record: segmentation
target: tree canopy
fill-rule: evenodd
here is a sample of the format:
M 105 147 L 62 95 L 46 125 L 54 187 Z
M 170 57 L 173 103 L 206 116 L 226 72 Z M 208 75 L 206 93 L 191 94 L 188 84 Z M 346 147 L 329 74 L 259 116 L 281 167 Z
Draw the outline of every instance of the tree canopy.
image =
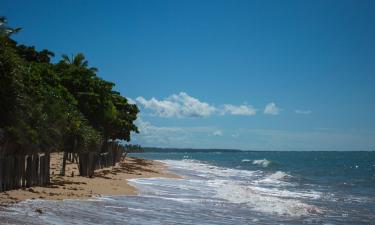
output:
M 87 151 L 106 151 L 107 142 L 118 140 L 130 141 L 131 132 L 139 132 L 134 123 L 139 111 L 136 105 L 130 104 L 124 96 L 114 90 L 115 84 L 99 77 L 97 69 L 90 66 L 83 53 L 79 53 L 70 57 L 63 55 L 60 61 L 56 63 L 50 62 L 55 53 L 46 49 L 39 51 L 33 46 L 18 44 L 11 36 L 19 32 L 20 28 L 9 28 L 4 17 L 0 17 L 0 153 L 60 151 L 74 152 Z

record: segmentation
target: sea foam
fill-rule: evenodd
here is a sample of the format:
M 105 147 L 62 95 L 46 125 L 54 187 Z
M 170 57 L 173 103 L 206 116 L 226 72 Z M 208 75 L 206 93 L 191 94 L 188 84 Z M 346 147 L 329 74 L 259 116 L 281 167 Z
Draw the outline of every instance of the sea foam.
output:
M 253 160 L 252 163 L 254 165 L 258 165 L 264 167 L 268 167 L 271 163 L 272 162 L 266 159 L 261 159 L 259 160 Z
M 311 213 L 320 213 L 321 211 L 316 207 L 305 203 L 300 200 L 295 198 L 296 196 L 303 197 L 303 195 L 297 193 L 291 192 L 286 193 L 282 190 L 274 189 L 259 188 L 255 186 L 246 186 L 242 184 L 230 181 L 214 181 L 210 184 L 217 189 L 217 197 L 222 198 L 232 203 L 245 204 L 249 207 L 256 211 L 264 213 L 298 217 L 307 215 Z
M 191 186 L 203 195 L 201 197 L 214 195 L 214 197 L 232 203 L 245 205 L 255 211 L 263 213 L 298 217 L 310 214 L 315 214 L 321 212 L 319 208 L 304 202 L 305 199 L 316 199 L 320 198 L 320 193 L 316 192 L 301 192 L 285 190 L 284 185 L 294 185 L 287 180 L 292 176 L 284 172 L 278 171 L 271 174 L 260 171 L 254 171 L 225 168 L 211 165 L 195 160 L 185 160 L 181 161 L 169 160 L 162 161 L 168 164 L 172 170 L 178 168 L 180 172 L 187 171 L 187 174 L 192 174 L 192 177 L 186 177 L 187 181 L 184 182 L 184 185 Z M 187 189 L 181 187 L 176 180 L 172 183 L 182 189 Z M 269 164 L 269 161 L 263 159 L 262 163 Z
M 272 164 L 272 161 L 265 159 L 252 160 L 248 159 L 243 159 L 240 161 L 244 163 L 248 163 L 250 162 L 254 165 L 265 167 L 267 167 Z

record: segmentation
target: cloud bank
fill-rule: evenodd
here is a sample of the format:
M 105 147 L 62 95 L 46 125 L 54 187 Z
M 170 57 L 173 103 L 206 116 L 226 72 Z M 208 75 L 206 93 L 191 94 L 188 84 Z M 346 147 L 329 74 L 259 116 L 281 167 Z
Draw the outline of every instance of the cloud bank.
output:
M 174 94 L 162 100 L 159 100 L 154 97 L 148 100 L 141 96 L 134 100 L 145 108 L 153 111 L 153 115 L 166 118 L 173 117 L 183 118 L 190 117 L 207 117 L 214 114 L 218 114 L 223 115 L 227 114 L 231 115 L 252 116 L 256 114 L 256 110 L 253 106 L 246 104 L 239 105 L 225 104 L 220 107 L 215 107 L 215 106 L 188 95 L 188 94 L 184 92 L 180 92 L 179 94 Z
M 227 113 L 233 115 L 240 115 L 251 116 L 256 115 L 256 110 L 253 106 L 244 104 L 239 106 L 237 106 L 229 104 L 225 104 L 223 107 L 222 112 L 222 114 L 226 114 Z
M 159 100 L 152 98 L 148 100 L 143 97 L 137 97 L 136 101 L 144 107 L 150 109 L 154 111 L 154 115 L 162 117 L 206 117 L 212 114 L 216 111 L 216 108 L 207 103 L 201 101 L 195 98 L 190 96 L 184 92 L 180 92 L 179 94 L 174 94 L 163 100 Z

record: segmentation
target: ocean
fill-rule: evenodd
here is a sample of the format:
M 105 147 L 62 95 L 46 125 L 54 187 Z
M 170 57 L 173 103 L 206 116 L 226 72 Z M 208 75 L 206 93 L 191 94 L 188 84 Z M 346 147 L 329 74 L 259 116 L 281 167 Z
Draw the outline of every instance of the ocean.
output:
M 179 152 L 131 154 L 137 157 L 159 160 L 168 166 L 168 170 L 184 177 L 184 179 L 154 178 L 144 179 L 133 179 L 129 182 L 141 191 L 138 196 L 108 196 L 87 200 L 76 200 L 54 201 L 32 200 L 19 203 L 0 213 L 0 223 L 7 224 L 149 224 L 234 224 L 323 224 L 327 225 L 342 224 L 375 224 L 375 152 L 231 152 L 219 151 L 211 152 Z M 42 215 L 34 211 L 38 208 L 46 209 Z

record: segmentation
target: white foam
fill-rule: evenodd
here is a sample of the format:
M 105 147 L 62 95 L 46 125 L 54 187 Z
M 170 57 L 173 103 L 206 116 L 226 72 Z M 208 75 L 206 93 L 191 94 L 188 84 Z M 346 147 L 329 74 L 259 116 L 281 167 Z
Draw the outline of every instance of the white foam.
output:
M 215 166 L 195 160 L 162 160 L 161 162 L 165 163 L 172 169 L 181 169 L 187 172 L 191 172 L 191 174 L 209 179 L 211 178 L 224 177 L 234 177 L 246 179 L 251 180 L 257 177 L 261 174 L 261 171 L 253 171 L 234 169 Z
M 320 213 L 320 211 L 317 207 L 304 203 L 300 200 L 295 198 L 297 193 L 291 192 L 267 189 L 263 189 L 256 187 L 250 186 L 246 186 L 230 181 L 221 181 L 217 180 L 211 182 L 212 187 L 216 187 L 217 193 L 216 197 L 224 199 L 232 203 L 245 204 L 254 210 L 265 213 L 274 214 L 297 217 L 304 216 L 313 213 L 313 214 Z M 299 193 L 298 195 L 300 198 L 301 196 Z
M 88 199 L 86 200 L 93 201 L 116 201 L 114 199 L 110 197 L 98 196 L 96 198 Z
M 264 167 L 268 167 L 271 163 L 272 162 L 266 159 L 261 159 L 259 160 L 253 160 L 252 163 L 254 165 L 258 165 Z
M 108 205 L 103 206 L 106 208 L 120 209 L 129 209 L 129 208 L 121 206 L 116 206 Z
M 129 210 L 141 212 L 152 212 L 153 210 L 144 209 L 140 208 L 136 208 L 128 207 L 127 209 Z
M 283 187 L 295 185 L 287 180 L 292 176 L 284 172 L 280 171 L 270 174 L 260 171 L 253 171 L 232 169 L 214 166 L 193 160 L 173 161 L 175 160 L 164 160 L 163 162 L 168 164 L 172 168 L 177 168 L 196 174 L 207 179 L 199 180 L 193 180 L 197 177 L 190 178 L 191 184 L 201 192 L 207 191 L 215 193 L 215 198 L 222 199 L 232 203 L 244 204 L 256 211 L 264 213 L 283 215 L 297 217 L 322 212 L 316 207 L 305 203 L 304 200 L 309 199 L 317 199 L 321 197 L 321 193 L 312 191 L 307 192 L 287 190 Z M 268 160 L 263 160 L 258 164 L 263 164 L 270 165 Z M 189 185 L 189 182 L 185 182 L 184 185 Z
M 275 179 L 279 180 L 284 178 L 291 177 L 291 176 L 286 173 L 281 171 L 278 171 L 274 173 L 267 177 L 271 179 Z
M 292 176 L 286 173 L 281 171 L 277 171 L 277 172 L 271 174 L 264 177 L 264 178 L 257 181 L 256 182 L 261 184 L 265 184 L 283 186 L 294 186 L 294 184 L 289 182 L 287 182 L 287 178 L 291 178 Z

